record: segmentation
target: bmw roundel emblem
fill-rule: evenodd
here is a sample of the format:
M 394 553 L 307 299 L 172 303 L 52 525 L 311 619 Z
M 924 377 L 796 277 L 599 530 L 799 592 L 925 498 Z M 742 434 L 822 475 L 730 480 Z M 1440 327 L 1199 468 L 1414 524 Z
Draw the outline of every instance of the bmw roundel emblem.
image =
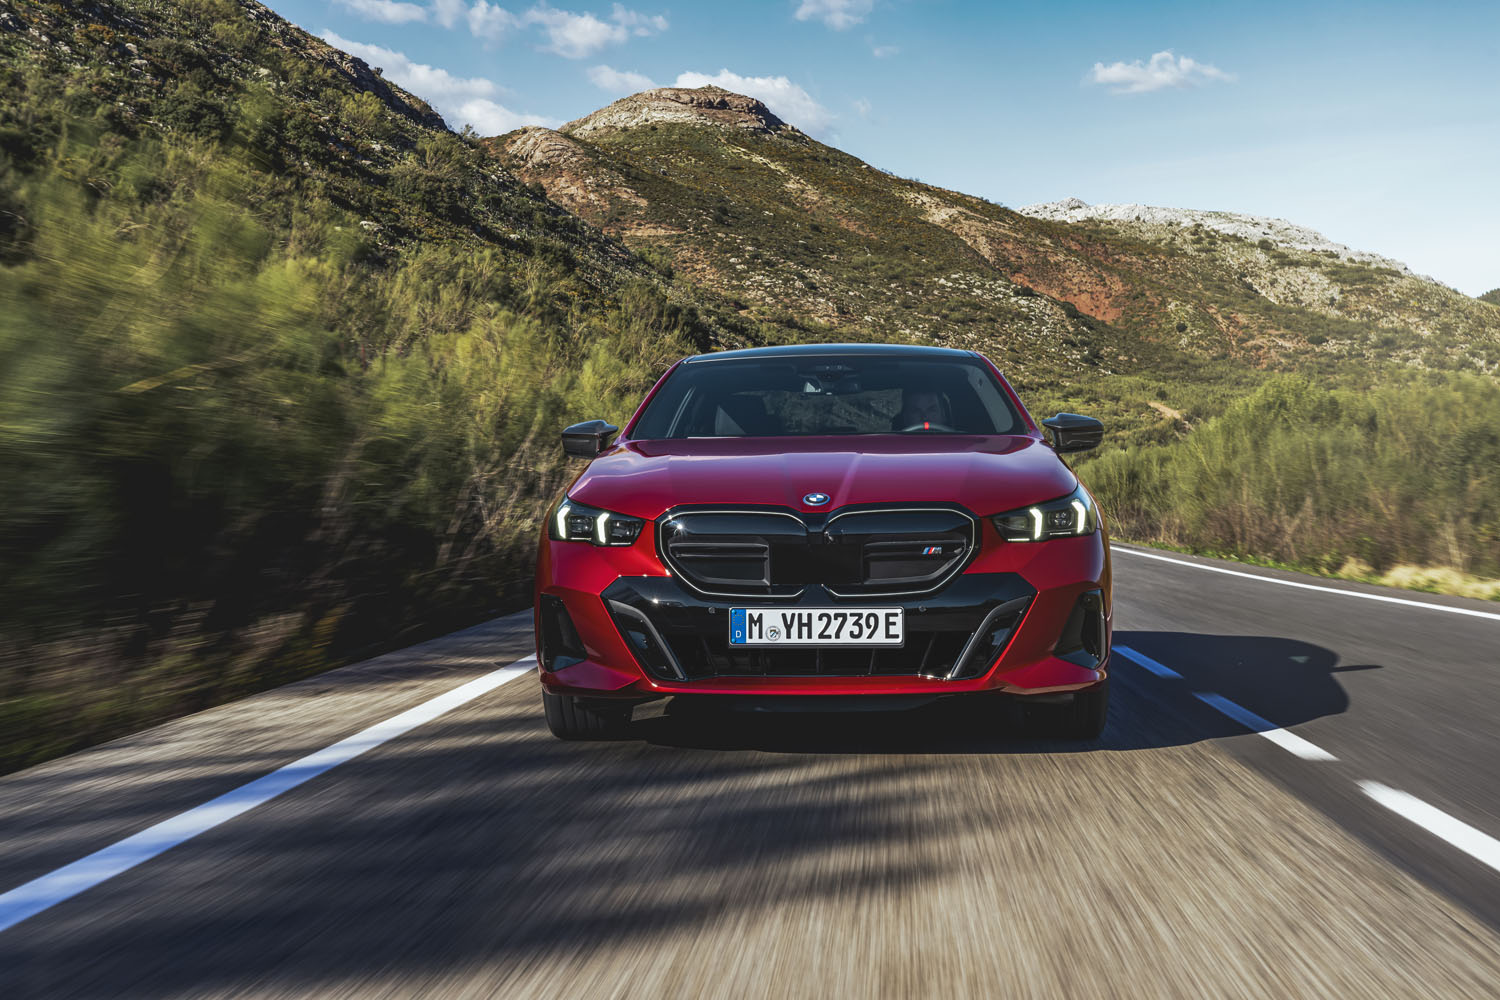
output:
M 827 493 L 815 492 L 807 494 L 803 498 L 803 502 L 810 506 L 821 506 L 827 504 L 831 498 Z

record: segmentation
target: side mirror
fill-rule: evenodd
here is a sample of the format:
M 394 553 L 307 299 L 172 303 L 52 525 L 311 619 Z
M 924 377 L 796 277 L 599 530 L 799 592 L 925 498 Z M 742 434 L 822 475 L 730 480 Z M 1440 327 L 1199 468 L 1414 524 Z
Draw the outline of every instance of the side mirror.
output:
M 619 428 L 602 420 L 596 419 L 569 426 L 562 431 L 562 439 L 563 449 L 566 455 L 592 459 L 605 449 Z
M 1103 428 L 1102 422 L 1094 418 L 1071 413 L 1060 413 L 1043 421 L 1043 425 L 1052 433 L 1054 450 L 1060 453 L 1067 453 L 1085 451 L 1096 447 L 1102 442 Z

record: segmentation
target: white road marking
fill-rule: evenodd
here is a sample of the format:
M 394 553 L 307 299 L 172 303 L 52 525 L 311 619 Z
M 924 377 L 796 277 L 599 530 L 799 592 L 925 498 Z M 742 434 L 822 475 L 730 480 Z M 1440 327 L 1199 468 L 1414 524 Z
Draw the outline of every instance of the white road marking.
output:
M 1317 585 L 1271 577 L 1169 557 L 1136 549 L 1112 546 L 1111 553 L 1122 553 L 1228 575 L 1301 589 L 1330 593 L 1344 596 L 1494 620 L 1500 620 L 1500 612 L 1492 612 L 1434 604 L 1420 601 Z
M 1314 744 L 1278 726 L 1219 694 L 1211 692 L 1193 692 L 1196 698 L 1302 759 L 1317 761 L 1336 761 L 1335 757 Z M 1114 645 L 1113 650 L 1123 654 L 1126 658 L 1162 678 L 1182 680 L 1182 675 L 1171 668 L 1129 647 Z
M 0 895 L 0 932 L 156 856 L 350 760 L 526 674 L 535 667 L 534 655 L 479 677 L 176 816 L 159 823 L 52 872 Z
M 1500 841 L 1495 838 L 1409 794 L 1372 780 L 1360 780 L 1356 783 L 1368 797 L 1495 870 L 1500 871 Z M 1194 692 L 1195 697 L 1300 758 L 1313 761 L 1337 761 L 1336 757 L 1314 744 L 1280 727 L 1219 694 L 1211 692 Z M 1115 645 L 1114 650 L 1156 675 L 1167 679 L 1182 679 L 1182 674 L 1128 647 Z
M 1161 663 L 1136 651 L 1132 648 L 1120 645 L 1114 645 L 1113 650 L 1124 655 L 1132 661 L 1156 675 L 1168 679 L 1182 679 L 1182 675 Z
M 1194 692 L 1195 697 L 1291 753 L 1305 760 L 1318 761 L 1336 761 L 1336 757 L 1312 743 L 1278 726 L 1219 694 L 1211 692 Z
M 1500 841 L 1411 795 L 1374 781 L 1363 780 L 1358 783 L 1362 791 L 1375 801 L 1492 868 L 1500 872 Z

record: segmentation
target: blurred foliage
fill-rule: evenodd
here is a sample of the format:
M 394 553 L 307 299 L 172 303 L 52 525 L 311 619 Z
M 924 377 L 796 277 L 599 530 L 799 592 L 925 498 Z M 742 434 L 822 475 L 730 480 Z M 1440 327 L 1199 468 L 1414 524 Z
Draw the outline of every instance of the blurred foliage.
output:
M 203 0 L 193 7 L 121 4 L 114 26 L 82 25 L 93 56 L 82 66 L 44 43 L 2 34 L 0 138 L 0 545 L 0 770 L 338 663 L 386 642 L 452 627 L 527 601 L 537 518 L 569 478 L 555 435 L 566 422 L 600 415 L 622 424 L 645 388 L 678 356 L 759 335 L 731 313 L 724 323 L 656 270 L 510 179 L 464 138 L 426 126 L 288 44 L 319 45 L 281 23 L 279 39 L 233 4 Z M 67 7 L 21 7 L 44 39 L 66 37 Z M 219 19 L 206 38 L 189 19 L 204 5 Z M 127 74 L 140 52 L 156 80 Z
M 1082 463 L 1080 472 L 1097 496 L 1116 534 L 1133 539 L 1161 541 L 1202 551 L 1266 558 L 1335 572 L 1353 558 L 1381 572 L 1397 564 L 1448 566 L 1483 576 L 1500 577 L 1500 386 L 1493 379 L 1461 374 L 1414 375 L 1362 390 L 1325 388 L 1299 376 L 1277 375 L 1178 442 L 1128 447 Z

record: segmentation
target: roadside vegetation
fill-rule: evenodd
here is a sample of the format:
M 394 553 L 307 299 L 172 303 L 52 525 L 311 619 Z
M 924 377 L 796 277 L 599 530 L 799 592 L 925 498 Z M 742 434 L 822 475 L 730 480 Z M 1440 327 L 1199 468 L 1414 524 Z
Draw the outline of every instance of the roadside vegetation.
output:
M 1481 376 L 1449 373 L 1418 375 L 1363 388 L 1327 388 L 1300 376 L 1275 376 L 1177 441 L 1121 448 L 1081 463 L 1080 469 L 1120 537 L 1242 557 L 1256 557 L 1356 578 L 1488 597 L 1500 594 L 1479 578 L 1500 579 L 1500 383 Z
M 650 266 L 503 174 L 467 139 L 424 124 L 354 85 L 335 66 L 283 44 L 234 4 L 194 2 L 166 14 L 154 5 L 122 5 L 112 30 L 52 7 L 21 8 L 45 41 L 0 32 L 0 152 L 0 582 L 0 772 L 338 663 L 373 648 L 525 605 L 538 516 L 569 477 L 555 435 L 566 422 L 598 415 L 621 421 L 661 370 L 683 354 L 760 335 L 730 312 L 718 319 Z

